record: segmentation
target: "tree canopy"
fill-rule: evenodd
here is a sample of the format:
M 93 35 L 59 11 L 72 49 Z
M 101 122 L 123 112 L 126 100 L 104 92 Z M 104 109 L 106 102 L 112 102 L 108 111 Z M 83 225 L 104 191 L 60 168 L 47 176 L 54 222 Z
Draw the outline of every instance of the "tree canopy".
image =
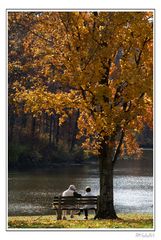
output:
M 135 139 L 135 134 L 141 131 L 145 123 L 152 127 L 153 71 L 153 33 L 152 12 L 24 12 L 9 12 L 9 76 L 11 76 L 9 81 L 12 91 L 10 95 L 10 100 L 15 107 L 15 111 L 31 112 L 35 118 L 44 112 L 50 115 L 55 113 L 60 115 L 59 125 L 63 123 L 73 111 L 79 110 L 78 126 L 79 130 L 77 137 L 79 138 L 84 137 L 83 147 L 90 149 L 97 154 L 100 148 L 102 139 L 106 138 L 107 143 L 109 141 L 115 145 L 118 141 L 120 134 L 124 134 L 124 141 L 122 145 L 123 150 L 125 144 L 128 153 L 136 152 L 137 146 Z

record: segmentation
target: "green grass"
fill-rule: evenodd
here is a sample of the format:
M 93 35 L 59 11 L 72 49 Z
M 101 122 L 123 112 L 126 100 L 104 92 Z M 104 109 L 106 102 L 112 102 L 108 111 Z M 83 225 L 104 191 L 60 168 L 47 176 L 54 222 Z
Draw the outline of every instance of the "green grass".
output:
M 9 229 L 14 228 L 18 229 L 29 228 L 38 228 L 69 229 L 75 229 L 79 228 L 84 229 L 95 229 L 99 228 L 104 229 L 136 229 L 152 229 L 153 227 L 153 220 L 152 215 L 148 214 L 120 214 L 117 216 L 121 219 L 113 220 L 94 220 L 92 219 L 92 215 L 89 216 L 89 220 L 83 220 L 83 216 L 79 217 L 75 216 L 74 220 L 70 220 L 70 218 L 67 220 L 56 220 L 56 217 L 51 215 L 43 216 L 10 216 L 8 219 L 8 227 Z

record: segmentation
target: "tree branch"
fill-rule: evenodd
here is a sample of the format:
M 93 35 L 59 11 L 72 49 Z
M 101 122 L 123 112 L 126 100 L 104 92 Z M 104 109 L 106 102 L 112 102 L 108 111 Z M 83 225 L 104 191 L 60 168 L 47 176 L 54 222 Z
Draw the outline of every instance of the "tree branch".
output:
M 151 40 L 147 38 L 149 37 L 146 37 L 143 43 L 142 48 L 139 53 L 138 58 L 135 53 L 135 60 L 137 67 L 139 65 L 141 58 L 141 56 L 143 52 L 143 50 L 147 42 Z
M 120 153 L 121 146 L 123 141 L 124 135 L 124 131 L 122 128 L 121 135 L 119 142 L 119 143 L 115 152 L 112 162 L 112 163 L 113 168 L 117 160 L 118 156 Z
M 35 32 L 32 30 L 31 29 L 29 26 L 26 26 L 22 24 L 17 22 L 16 24 L 20 26 L 21 27 L 26 29 L 34 35 L 49 43 L 53 45 L 55 43 L 51 40 L 46 38 L 41 34 L 39 34 Z

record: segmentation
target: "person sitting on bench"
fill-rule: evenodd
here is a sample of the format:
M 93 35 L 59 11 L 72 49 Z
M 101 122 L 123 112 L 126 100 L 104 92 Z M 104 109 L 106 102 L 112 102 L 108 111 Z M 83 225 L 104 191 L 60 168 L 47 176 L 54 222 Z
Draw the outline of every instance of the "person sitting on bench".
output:
M 62 195 L 64 197 L 71 197 L 69 196 L 77 197 L 81 197 L 81 194 L 77 193 L 76 191 L 76 187 L 74 185 L 70 185 L 68 189 L 63 192 Z M 63 210 L 63 220 L 66 220 L 67 210 Z M 74 216 L 73 217 L 73 212 L 71 209 L 70 213 L 70 217 L 73 218 Z M 69 208 L 70 210 L 70 207 Z
M 96 206 L 94 205 L 85 205 L 83 209 L 79 211 L 78 215 L 82 214 L 80 213 L 83 212 L 84 209 L 85 216 L 86 221 L 88 218 L 88 210 L 94 210 L 96 216 Z M 88 185 L 86 188 L 86 192 L 84 196 L 95 196 L 91 193 L 91 189 Z

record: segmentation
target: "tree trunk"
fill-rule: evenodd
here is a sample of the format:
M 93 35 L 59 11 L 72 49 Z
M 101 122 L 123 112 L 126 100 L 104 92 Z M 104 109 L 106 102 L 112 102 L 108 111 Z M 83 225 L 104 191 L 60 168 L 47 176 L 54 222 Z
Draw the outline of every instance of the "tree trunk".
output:
M 59 116 L 57 116 L 56 119 L 56 137 L 55 135 L 56 143 L 56 147 L 58 147 L 59 141 Z
M 77 121 L 78 123 L 79 113 L 79 109 L 75 114 L 74 118 L 74 122 L 73 126 L 74 124 L 72 133 L 71 142 L 70 151 L 72 152 L 73 149 L 76 143 L 76 137 L 78 129 L 78 125 Z
M 53 127 L 52 132 L 53 130 L 52 135 L 52 144 L 55 149 L 56 139 L 55 141 L 55 136 L 56 122 L 56 118 L 54 114 L 53 116 Z
M 112 152 L 110 148 L 104 140 L 102 143 L 100 153 L 100 195 L 97 214 L 96 213 L 96 218 L 101 219 L 116 219 L 117 217 L 114 207 L 113 190 L 113 176 L 112 157 Z
M 52 127 L 53 123 L 52 119 L 52 115 L 51 114 L 50 119 L 49 132 L 49 145 L 51 145 L 52 137 Z
M 32 116 L 31 117 L 31 149 L 33 150 L 35 147 L 35 138 L 36 124 L 36 118 Z
M 11 112 L 9 115 L 9 141 L 12 142 L 13 137 L 13 133 L 15 122 L 15 118 L 14 113 Z

